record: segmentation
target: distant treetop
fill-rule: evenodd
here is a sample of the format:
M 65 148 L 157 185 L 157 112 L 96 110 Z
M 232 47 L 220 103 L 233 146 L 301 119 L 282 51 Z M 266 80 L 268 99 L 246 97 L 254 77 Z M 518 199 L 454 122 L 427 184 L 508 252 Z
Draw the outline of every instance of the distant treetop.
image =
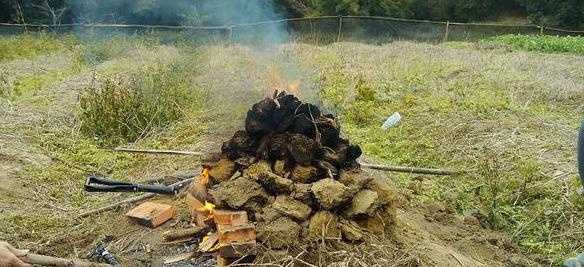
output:
M 529 19 L 534 24 L 575 29 L 584 27 L 584 1 L 578 0 L 224 0 L 218 1 L 212 0 L 69 0 L 0 0 L 0 22 L 19 23 L 41 23 L 45 24 L 62 23 L 102 23 L 168 25 L 223 25 L 290 17 L 329 15 L 351 15 L 380 16 L 462 22 L 496 20 L 504 14 L 518 14 Z

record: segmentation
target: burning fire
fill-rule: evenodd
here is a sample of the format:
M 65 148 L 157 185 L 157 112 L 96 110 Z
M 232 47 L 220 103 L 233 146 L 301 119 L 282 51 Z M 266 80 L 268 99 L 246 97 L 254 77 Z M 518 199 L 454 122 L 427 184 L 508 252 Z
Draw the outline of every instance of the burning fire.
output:
M 204 167 L 201 172 L 201 173 L 198 177 L 196 182 L 199 187 L 201 187 L 201 189 L 199 190 L 205 191 L 210 181 L 209 169 L 208 167 Z M 196 210 L 204 214 L 208 217 L 212 217 L 215 206 L 212 202 L 205 201 L 204 205 L 200 207 L 196 208 Z
M 267 75 L 268 77 L 269 89 L 270 87 L 271 91 L 267 93 L 271 94 L 275 90 L 281 90 L 286 89 L 290 93 L 299 96 L 300 92 L 299 88 L 301 83 L 298 79 L 288 82 L 283 78 L 281 66 L 275 65 L 270 67 Z
M 197 181 L 198 184 L 205 185 L 205 186 L 208 185 L 209 181 L 210 181 L 209 170 L 206 166 L 202 171 L 200 175 L 198 176 Z
M 296 80 L 290 83 L 289 83 L 287 87 L 288 91 L 289 92 L 297 96 L 301 95 L 300 94 L 299 87 L 300 89 L 300 80 Z
M 214 210 L 215 210 L 215 205 L 212 203 L 205 201 L 205 204 L 201 207 L 197 208 L 197 211 L 210 214 L 211 215 L 212 215 Z

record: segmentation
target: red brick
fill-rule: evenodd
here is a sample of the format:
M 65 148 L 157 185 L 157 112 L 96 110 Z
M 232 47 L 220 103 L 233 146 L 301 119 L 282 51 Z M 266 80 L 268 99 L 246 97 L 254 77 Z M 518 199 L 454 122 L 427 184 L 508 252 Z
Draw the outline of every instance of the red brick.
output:
M 248 219 L 247 212 L 243 211 L 238 211 L 218 210 L 213 210 L 213 218 L 215 223 L 219 229 L 230 226 L 238 226 L 246 224 L 249 222 Z
M 173 218 L 175 214 L 175 208 L 170 205 L 151 202 L 145 202 L 134 208 L 125 214 L 130 218 L 130 219 L 140 224 L 148 226 L 153 228 L 158 226 Z
M 219 232 L 219 245 L 225 245 L 235 243 L 244 243 L 256 240 L 256 233 L 255 226 L 251 224 L 243 224 L 245 225 L 233 226 L 229 226 L 221 227 L 221 230 Z

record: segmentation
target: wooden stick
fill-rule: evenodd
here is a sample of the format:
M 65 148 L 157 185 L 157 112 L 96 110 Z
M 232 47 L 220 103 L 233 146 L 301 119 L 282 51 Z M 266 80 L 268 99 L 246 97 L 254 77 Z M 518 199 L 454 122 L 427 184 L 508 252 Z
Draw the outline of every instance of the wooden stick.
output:
M 444 37 L 443 42 L 447 42 L 448 41 L 449 31 L 450 21 L 447 21 L 446 24 L 445 29 L 445 33 Z
M 123 200 L 103 207 L 85 212 L 77 216 L 77 218 L 81 218 L 111 210 L 121 206 L 134 203 L 154 197 L 157 194 L 151 193 L 147 193 L 142 195 L 129 198 Z M 191 182 L 194 178 L 190 178 L 188 179 L 182 180 L 171 185 L 169 186 L 182 186 L 186 184 Z
M 120 152 L 134 153 L 149 154 L 157 154 L 178 155 L 186 155 L 203 156 L 207 155 L 206 153 L 198 152 L 187 151 L 165 150 L 145 150 L 141 149 L 121 148 L 114 148 L 113 151 Z
M 123 200 L 106 206 L 96 209 L 85 212 L 77 216 L 79 217 L 76 218 L 81 218 L 86 217 L 90 215 L 97 214 L 114 209 L 121 206 L 134 203 L 154 197 L 157 194 L 151 193 L 147 193 L 142 195 L 130 198 L 128 198 Z
M 342 24 L 343 16 L 338 16 L 338 31 L 337 38 L 336 42 L 340 42 L 340 40 L 342 32 Z
M 420 174 L 441 175 L 454 175 L 464 173 L 459 171 L 439 169 L 423 168 L 412 167 L 402 166 L 380 165 L 370 164 L 364 163 L 360 163 L 362 167 L 370 169 L 395 172 L 412 173 Z M 203 156 L 206 154 L 202 152 L 164 150 L 132 150 L 131 153 L 142 153 L 142 151 L 148 151 L 144 153 L 159 154 L 164 154 L 187 155 L 199 155 Z M 114 151 L 121 152 L 131 152 L 124 150 L 116 150 Z
M 463 172 L 448 170 L 436 169 L 424 168 L 408 167 L 400 166 L 380 165 L 360 163 L 362 167 L 378 170 L 397 172 L 410 173 L 422 174 L 439 175 L 455 175 Z
M 19 259 L 26 263 L 34 265 L 48 266 L 63 267 L 113 267 L 109 264 L 97 263 L 82 261 L 78 259 L 67 259 L 48 256 L 29 253 L 19 257 Z
M 197 237 L 205 234 L 210 230 L 206 227 L 192 227 L 190 228 L 174 230 L 173 230 L 163 233 L 163 239 L 168 242 L 173 241 L 180 239 L 191 238 Z
M 161 177 L 148 178 L 148 179 L 138 181 L 141 183 L 150 184 L 152 184 L 166 182 L 174 182 L 178 180 L 180 181 L 191 178 L 196 177 L 201 174 L 200 173 L 200 172 L 192 172 L 181 174 Z

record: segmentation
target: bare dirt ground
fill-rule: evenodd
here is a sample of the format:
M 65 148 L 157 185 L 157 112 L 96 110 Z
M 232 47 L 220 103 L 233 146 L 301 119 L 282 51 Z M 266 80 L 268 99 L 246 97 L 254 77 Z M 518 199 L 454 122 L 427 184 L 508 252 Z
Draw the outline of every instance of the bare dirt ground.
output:
M 8 226 L 0 231 L 0 238 L 37 252 L 58 256 L 83 257 L 94 240 L 105 235 L 115 236 L 110 249 L 129 265 L 160 265 L 161 258 L 187 250 L 189 246 L 163 244 L 159 234 L 167 229 L 187 224 L 187 214 L 183 212 L 173 221 L 157 229 L 152 230 L 129 224 L 122 215 L 127 208 L 81 220 L 75 218 L 81 212 L 128 196 L 121 194 L 95 196 L 81 192 L 84 170 L 116 170 L 115 175 L 127 175 L 138 181 L 146 177 L 166 175 L 197 168 L 197 160 L 188 158 L 141 156 L 100 156 L 100 164 L 76 165 L 62 162 L 81 162 L 92 155 L 76 155 L 76 159 L 57 159 L 51 149 L 68 149 L 62 147 L 44 146 L 45 139 L 79 136 L 74 112 L 77 92 L 93 80 L 95 72 L 120 72 L 124 69 L 147 63 L 151 58 L 162 60 L 181 55 L 172 48 L 160 47 L 150 51 L 144 51 L 104 63 L 94 69 L 85 71 L 56 84 L 49 84 L 37 93 L 14 100 L 0 99 L 0 222 Z M 327 74 L 330 70 L 325 62 L 320 69 L 311 69 L 310 64 L 320 64 L 318 59 L 312 58 L 317 53 L 333 57 L 332 49 L 313 47 L 306 49 L 292 46 L 258 51 L 243 47 L 218 45 L 202 48 L 201 63 L 204 72 L 197 77 L 197 84 L 210 92 L 205 114 L 186 118 L 182 125 L 170 125 L 168 131 L 189 132 L 180 130 L 190 125 L 205 124 L 204 129 L 196 132 L 197 137 L 173 142 L 185 149 L 218 150 L 222 140 L 241 125 L 248 105 L 267 93 L 266 89 L 299 81 L 301 85 L 299 94 L 306 99 L 317 101 L 317 92 L 324 85 L 315 78 Z M 352 265 L 373 263 L 381 266 L 535 266 L 534 257 L 526 257 L 511 238 L 503 233 L 485 228 L 480 217 L 459 215 L 440 202 L 434 203 L 419 201 L 390 174 L 374 173 L 377 178 L 393 181 L 400 194 L 396 235 L 386 240 L 382 237 L 374 237 L 359 254 L 344 252 Z M 15 68 L 30 69 L 33 73 L 49 66 L 60 67 L 66 60 L 55 60 L 61 63 L 48 63 L 45 56 L 25 62 L 18 61 L 8 62 Z M 445 58 L 453 57 L 452 51 L 428 45 L 421 45 L 414 48 Z M 559 86 L 557 79 L 548 79 L 548 68 L 536 69 L 532 73 L 547 74 L 540 81 L 555 86 Z M 372 56 L 358 53 L 350 54 L 348 50 L 369 51 L 379 48 L 355 49 L 345 43 L 341 51 L 356 57 Z M 523 68 L 521 62 L 535 60 L 519 53 L 510 69 Z M 549 96 L 561 98 L 580 93 L 581 87 L 575 85 L 562 94 Z M 349 70 L 367 68 L 344 58 L 341 66 Z M 474 57 L 479 61 L 487 61 L 489 57 L 469 51 L 465 57 Z M 572 82 L 570 75 L 582 75 L 568 70 L 556 73 Z M 177 139 L 182 137 L 162 133 L 152 138 Z M 50 179 L 51 172 L 63 173 L 64 168 L 69 176 Z M 479 65 L 469 63 L 468 68 L 454 73 L 454 78 Z M 70 144 L 73 149 L 86 146 L 83 142 L 76 140 Z M 376 79 L 366 75 L 380 75 L 375 71 L 361 73 L 364 79 Z M 407 176 L 411 180 L 428 180 L 432 177 Z M 313 63 L 307 64 L 298 61 L 298 55 L 305 60 L 311 58 Z M 181 205 L 181 199 L 159 199 Z M 146 140 L 133 145 L 137 146 L 151 144 L 154 140 Z M 125 157 L 135 158 L 138 162 L 124 163 Z M 570 161 L 555 160 L 563 166 L 570 165 Z M 29 170 L 47 169 L 48 175 Z M 563 68 L 561 61 L 553 61 L 557 69 Z M 93 144 L 86 152 L 99 152 Z M 552 151 L 548 159 L 561 158 Z M 425 77 L 412 76 L 407 79 L 417 80 Z M 389 80 L 378 83 L 391 82 L 391 76 L 385 76 Z M 571 58 L 575 63 L 582 60 Z M 368 157 L 369 162 L 378 160 Z

